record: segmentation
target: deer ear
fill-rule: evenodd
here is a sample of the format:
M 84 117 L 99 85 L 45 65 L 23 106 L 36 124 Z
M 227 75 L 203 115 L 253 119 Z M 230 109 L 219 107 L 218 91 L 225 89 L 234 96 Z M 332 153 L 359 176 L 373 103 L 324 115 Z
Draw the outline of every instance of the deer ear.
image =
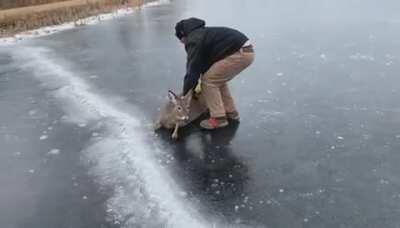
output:
M 168 97 L 170 101 L 174 104 L 177 104 L 177 100 L 176 99 L 177 97 L 175 93 L 170 90 L 168 92 Z
M 185 96 L 184 97 L 186 101 L 190 102 L 190 101 L 192 98 L 193 94 L 193 90 L 189 90 Z
M 187 108 L 190 108 L 191 102 L 193 95 L 193 90 L 190 90 L 184 97 Z

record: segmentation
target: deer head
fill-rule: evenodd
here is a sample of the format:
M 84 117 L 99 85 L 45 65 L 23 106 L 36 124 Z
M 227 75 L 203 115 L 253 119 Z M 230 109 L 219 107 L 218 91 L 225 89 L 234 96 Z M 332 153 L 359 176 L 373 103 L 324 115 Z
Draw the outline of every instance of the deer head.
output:
M 191 90 L 184 96 L 178 96 L 173 92 L 170 89 L 168 92 L 168 97 L 170 101 L 173 105 L 172 115 L 175 119 L 176 122 L 182 122 L 187 121 L 189 120 L 190 106 L 191 101 L 192 97 L 192 90 Z

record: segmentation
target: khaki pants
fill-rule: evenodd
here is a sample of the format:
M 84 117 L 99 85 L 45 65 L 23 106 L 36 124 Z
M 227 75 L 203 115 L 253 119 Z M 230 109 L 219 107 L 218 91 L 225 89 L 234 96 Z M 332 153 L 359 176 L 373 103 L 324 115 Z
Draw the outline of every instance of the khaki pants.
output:
M 252 63 L 254 59 L 254 52 L 247 52 L 239 51 L 213 64 L 207 72 L 202 76 L 202 80 L 201 87 L 203 96 L 205 100 L 206 104 L 210 111 L 210 116 L 215 118 L 216 117 L 225 117 L 226 113 L 237 112 L 236 108 L 227 83 Z

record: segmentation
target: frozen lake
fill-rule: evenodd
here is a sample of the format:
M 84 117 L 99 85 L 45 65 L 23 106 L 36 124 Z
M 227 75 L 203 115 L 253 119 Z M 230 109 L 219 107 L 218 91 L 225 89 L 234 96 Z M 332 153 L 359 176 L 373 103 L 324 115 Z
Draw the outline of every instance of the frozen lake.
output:
M 261 0 L 247 1 L 176 0 L 165 4 L 144 8 L 127 16 L 65 31 L 0 47 L 0 223 L 3 228 L 102 227 L 309 227 L 400 227 L 400 77 L 400 3 L 391 2 L 345 0 L 312 2 L 308 0 L 296 1 Z M 165 102 L 168 89 L 181 90 L 185 61 L 184 49 L 174 36 L 174 26 L 179 19 L 192 16 L 203 18 L 210 25 L 232 26 L 246 33 L 255 45 L 256 57 L 255 63 L 232 82 L 232 90 L 240 111 L 242 122 L 214 132 L 203 132 L 195 123 L 182 131 L 184 137 L 177 142 L 170 141 L 167 131 L 155 136 L 150 125 L 158 114 L 158 108 Z

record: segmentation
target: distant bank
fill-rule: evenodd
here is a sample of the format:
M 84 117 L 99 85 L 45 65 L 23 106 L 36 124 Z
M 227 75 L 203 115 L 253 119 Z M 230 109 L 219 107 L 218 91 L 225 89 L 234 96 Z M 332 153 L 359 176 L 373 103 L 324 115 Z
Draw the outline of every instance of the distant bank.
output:
M 130 7 L 136 7 L 151 1 L 141 0 L 2 0 L 0 4 L 0 37 L 11 36 L 23 31 L 30 30 L 45 26 L 56 25 L 68 22 L 76 21 L 83 18 L 113 11 L 119 8 Z

